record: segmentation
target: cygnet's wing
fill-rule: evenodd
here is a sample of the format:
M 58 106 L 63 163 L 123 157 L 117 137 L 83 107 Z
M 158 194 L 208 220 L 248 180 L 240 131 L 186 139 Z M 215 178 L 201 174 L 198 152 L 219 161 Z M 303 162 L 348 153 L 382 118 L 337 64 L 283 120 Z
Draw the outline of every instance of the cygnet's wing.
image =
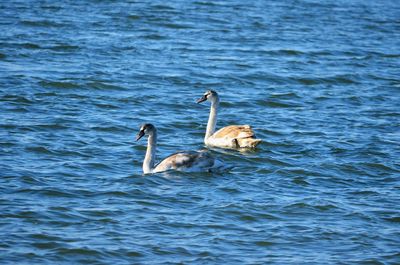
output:
M 206 171 L 214 165 L 214 161 L 213 157 L 206 152 L 184 151 L 186 152 L 179 152 L 169 156 L 160 162 L 155 168 L 154 172 L 159 172 L 168 170 L 172 169 L 176 170 L 189 171 Z
M 231 126 L 227 126 L 220 129 L 211 136 L 214 138 L 236 138 L 236 139 L 240 138 L 244 138 L 255 137 L 255 133 L 249 125 L 229 125 Z

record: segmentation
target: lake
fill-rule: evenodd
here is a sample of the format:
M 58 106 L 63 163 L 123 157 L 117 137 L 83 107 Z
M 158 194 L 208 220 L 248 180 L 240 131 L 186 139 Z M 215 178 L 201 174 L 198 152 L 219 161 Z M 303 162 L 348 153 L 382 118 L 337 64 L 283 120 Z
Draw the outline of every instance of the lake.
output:
M 400 3 L 395 0 L 371 1 L 313 0 L 257 1 L 210 1 L 206 0 L 140 1 L 87 0 L 82 1 L 10 1 L 0 2 L 0 264 L 378 264 L 400 264 Z M 233 124 L 250 124 L 262 142 L 256 150 L 242 151 L 214 149 L 208 151 L 234 168 L 220 173 L 194 173 L 172 172 L 142 175 L 142 164 L 146 148 L 146 139 L 134 142 L 141 123 L 153 123 L 158 129 L 157 159 L 181 150 L 199 150 L 205 148 L 203 140 L 210 108 L 209 103 L 195 104 L 196 100 L 208 89 L 218 91 L 221 101 L 217 128 Z

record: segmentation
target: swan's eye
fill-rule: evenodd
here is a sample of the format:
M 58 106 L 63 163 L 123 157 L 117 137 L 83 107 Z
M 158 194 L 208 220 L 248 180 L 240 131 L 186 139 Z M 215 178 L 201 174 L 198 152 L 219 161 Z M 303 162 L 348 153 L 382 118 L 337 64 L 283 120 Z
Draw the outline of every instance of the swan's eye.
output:
M 141 129 L 141 130 L 145 132 L 149 130 L 151 127 L 151 125 L 149 124 L 144 124 Z

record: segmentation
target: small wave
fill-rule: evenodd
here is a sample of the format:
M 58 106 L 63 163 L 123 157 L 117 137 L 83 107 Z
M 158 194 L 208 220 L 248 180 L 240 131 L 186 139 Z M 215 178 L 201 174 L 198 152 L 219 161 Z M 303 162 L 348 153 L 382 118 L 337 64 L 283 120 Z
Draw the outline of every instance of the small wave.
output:
M 216 6 L 216 4 L 214 2 L 210 1 L 196 1 L 192 4 L 204 6 L 209 6 L 213 7 L 211 6 Z
M 297 177 L 293 179 L 292 182 L 298 185 L 303 186 L 308 186 L 311 184 L 308 182 L 303 178 Z
M 141 102 L 141 100 L 137 97 L 139 96 L 127 96 L 129 97 L 118 98 L 117 101 L 125 104 L 137 104 Z
M 35 176 L 31 176 L 27 174 L 20 177 L 19 178 L 22 183 L 29 185 L 36 186 L 40 186 L 45 185 L 45 182 L 40 179 L 39 177 Z
M 53 97 L 58 96 L 58 94 L 54 92 L 38 92 L 40 93 L 35 93 L 35 96 L 40 97 Z
M 234 194 L 241 193 L 241 191 L 239 189 L 230 187 L 223 187 L 221 188 L 220 189 L 220 190 L 229 194 Z
M 102 252 L 93 249 L 85 248 L 68 248 L 62 247 L 64 248 L 59 248 L 55 249 L 56 253 L 57 253 L 60 255 L 71 255 L 76 256 L 74 255 L 81 256 L 102 256 Z
M 270 246 L 275 244 L 274 242 L 268 241 L 257 241 L 256 240 L 255 245 L 262 247 L 265 247 Z
M 16 113 L 27 113 L 29 112 L 28 108 L 24 107 L 13 107 L 15 108 L 11 108 L 7 109 L 8 111 Z
M 141 253 L 136 251 L 130 250 L 131 251 L 127 251 L 125 254 L 126 256 L 131 257 L 142 257 L 145 255 Z
M 58 197 L 71 198 L 75 198 L 76 196 L 76 194 L 69 193 L 65 191 L 59 191 L 61 190 L 47 188 L 39 189 L 27 188 L 29 189 L 21 189 L 16 192 L 21 193 L 27 193 L 34 194 L 47 197 Z
M 400 54 L 383 54 L 382 57 L 387 58 L 400 58 Z
M 114 85 L 99 81 L 94 81 L 86 84 L 87 87 L 96 89 L 101 90 L 121 90 L 124 89 L 120 86 Z
M 368 54 L 373 55 L 378 57 L 387 58 L 400 58 L 400 54 L 396 53 L 392 53 L 376 52 L 371 52 Z
M 72 51 L 80 49 L 80 47 L 78 46 L 65 44 L 61 44 L 59 45 L 53 46 L 49 48 L 50 50 L 59 51 Z
M 352 195 L 359 196 L 375 196 L 379 195 L 379 193 L 375 191 L 367 190 L 361 190 L 357 191 L 353 191 L 349 193 Z
M 17 146 L 17 144 L 13 142 L 0 142 L 0 147 L 5 148 L 9 148 Z M 0 126 L 1 128 L 1 124 Z
M 236 62 L 238 63 L 234 63 L 234 65 L 240 68 L 253 69 L 255 68 L 255 66 L 249 63 L 243 62 Z
M 257 105 L 270 107 L 271 108 L 295 108 L 302 107 L 301 105 L 293 102 L 287 102 L 267 100 L 256 100 L 255 102 Z
M 271 98 L 286 99 L 298 98 L 296 99 L 302 98 L 294 92 L 283 92 L 281 93 L 272 93 L 268 96 Z
M 0 102 L 10 102 L 14 103 L 30 105 L 31 104 L 35 102 L 31 100 L 26 97 L 18 95 L 6 95 L 0 98 Z
M 64 244 L 63 243 L 53 242 L 34 242 L 33 241 L 32 246 L 38 249 L 40 249 L 45 250 L 58 248 L 64 246 Z
M 103 191 L 105 192 L 100 192 L 96 195 L 100 195 L 106 197 L 126 197 L 130 196 L 130 192 L 118 191 Z
M 33 129 L 37 128 L 35 129 L 41 130 L 45 129 L 46 130 L 63 130 L 68 128 L 68 127 L 60 123 L 52 123 L 50 124 L 37 124 L 30 127 Z
M 99 103 L 95 103 L 94 105 L 102 109 L 119 109 L 122 107 L 115 105 L 111 104 Z
M 398 223 L 400 223 L 400 216 L 394 216 L 396 217 L 391 217 L 385 218 L 383 219 L 389 222 Z
M 43 87 L 50 88 L 68 89 L 73 89 L 80 88 L 81 86 L 75 83 L 66 81 L 62 82 L 63 81 L 49 81 L 41 80 L 43 81 L 39 81 L 39 85 Z
M 309 209 L 321 211 L 328 211 L 334 209 L 338 209 L 338 207 L 332 204 L 317 204 L 315 205 L 303 202 L 298 202 L 285 206 L 285 208 L 290 209 Z M 306 213 L 305 211 L 304 213 Z
M 20 23 L 27 26 L 36 27 L 61 27 L 65 25 L 52 21 L 46 20 L 39 20 L 35 21 L 31 20 L 22 20 Z
M 89 163 L 84 163 L 85 166 L 90 168 L 94 169 L 109 170 L 113 168 L 108 164 L 97 162 L 87 162 Z
M 276 50 L 260 50 L 260 52 L 265 53 L 272 56 L 299 56 L 304 54 L 304 52 L 298 50 L 286 49 L 280 49 Z M 264 25 L 260 24 L 262 28 L 262 26 Z
M 90 128 L 91 130 L 103 132 L 130 132 L 132 131 L 128 128 L 123 127 L 119 126 L 95 126 Z
M 166 38 L 168 37 L 157 34 L 149 34 L 142 36 L 143 38 L 151 40 L 163 40 L 168 39 Z
M 354 79 L 356 78 L 350 75 L 338 75 L 340 76 L 324 77 L 319 77 L 311 78 L 303 77 L 299 77 L 291 78 L 294 80 L 302 84 L 307 85 L 331 84 L 356 84 L 360 83 Z
M 87 157 L 89 156 L 85 154 L 77 151 L 62 149 L 49 149 L 48 147 L 40 146 L 33 146 L 31 147 L 26 147 L 25 150 L 31 152 L 38 154 L 49 155 L 51 155 L 63 157 L 72 157 L 70 156 L 79 157 Z
M 389 172 L 400 172 L 400 171 L 383 164 L 379 163 L 363 163 L 363 166 L 365 166 L 371 169 L 375 169 L 384 171 Z
M 151 9 L 153 9 L 165 11 L 171 11 L 176 9 L 172 7 L 167 5 L 159 4 L 155 4 L 151 6 Z
M 319 210 L 322 211 L 328 211 L 334 209 L 338 209 L 338 207 L 332 204 L 326 204 L 324 205 L 315 205 L 313 206 L 314 208 Z
M 278 53 L 281 53 L 287 55 L 300 55 L 305 54 L 301 51 L 295 50 L 288 50 L 282 49 L 284 50 L 278 50 Z
M 279 136 L 283 134 L 281 132 L 269 129 L 259 129 L 258 131 L 262 132 L 261 133 L 273 136 Z M 276 144 L 274 144 L 267 142 L 269 144 L 274 145 Z
M 62 7 L 60 6 L 56 6 L 50 5 L 50 3 L 48 4 L 44 4 L 40 6 L 41 9 L 50 10 L 54 12 L 56 12 L 62 9 Z
M 119 215 L 123 212 L 119 210 L 112 210 L 104 208 L 98 208 L 100 209 L 92 208 L 76 208 L 75 210 L 81 215 L 88 219 L 93 219 L 94 217 L 96 221 L 102 220 L 100 221 L 105 222 L 110 222 L 110 220 L 109 220 L 111 216 Z
M 26 147 L 25 150 L 31 152 L 39 154 L 54 154 L 54 152 L 50 150 L 45 147 L 41 146 L 34 146 L 30 147 Z
M 287 85 L 288 82 L 290 82 L 290 79 L 286 78 L 287 77 L 277 75 L 269 74 L 262 72 L 257 72 L 255 73 L 247 74 L 239 77 L 246 82 L 259 81 L 265 81 L 269 83 L 282 84 Z
M 249 160 L 254 163 L 256 161 L 261 163 L 265 163 L 277 166 L 286 167 L 286 166 L 290 166 L 290 164 L 280 160 L 271 158 L 272 157 L 266 157 L 262 158 L 253 158 Z
M 298 203 L 293 203 L 286 206 L 284 207 L 289 209 L 294 208 L 309 208 L 312 206 L 306 203 L 300 202 L 296 202 Z
M 193 26 L 192 26 L 188 24 L 184 24 L 170 23 L 163 23 L 158 25 L 161 26 L 172 29 L 193 29 Z
M 141 16 L 137 15 L 128 15 L 127 18 L 131 20 L 137 20 L 141 19 Z
M 30 237 L 34 239 L 41 240 L 55 241 L 62 240 L 62 238 L 56 236 L 43 233 L 39 233 L 41 234 L 31 234 Z

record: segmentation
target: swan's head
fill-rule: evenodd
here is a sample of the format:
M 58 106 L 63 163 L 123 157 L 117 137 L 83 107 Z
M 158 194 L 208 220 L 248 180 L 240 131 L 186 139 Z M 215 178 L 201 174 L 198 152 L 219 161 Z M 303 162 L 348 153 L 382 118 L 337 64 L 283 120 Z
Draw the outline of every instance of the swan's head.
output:
M 207 100 L 212 101 L 210 102 L 217 101 L 218 99 L 218 94 L 217 92 L 212 90 L 209 90 L 205 92 L 202 97 L 197 100 L 197 103 L 199 103 L 203 102 Z
M 153 134 L 155 131 L 156 130 L 154 125 L 150 124 L 143 124 L 140 129 L 140 130 L 137 135 L 136 137 L 136 141 L 137 141 L 145 135 Z

